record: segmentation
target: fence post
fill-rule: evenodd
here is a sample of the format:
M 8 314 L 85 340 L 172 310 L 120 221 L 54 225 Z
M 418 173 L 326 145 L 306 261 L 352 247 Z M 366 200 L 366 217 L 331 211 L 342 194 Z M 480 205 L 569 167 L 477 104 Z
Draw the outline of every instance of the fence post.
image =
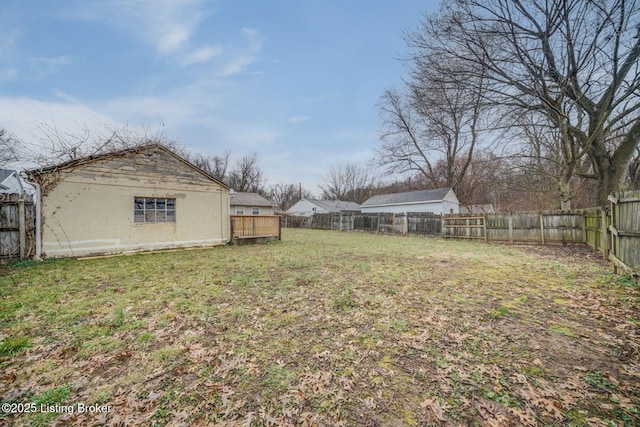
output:
M 606 208 L 602 208 L 600 212 L 601 214 L 601 245 L 604 259 L 607 260 L 609 256 L 609 231 L 607 225 L 607 219 Z
M 25 205 L 25 201 L 22 197 L 18 201 L 18 209 L 19 231 L 19 254 L 20 260 L 24 260 L 26 255 L 26 224 Z
M 484 238 L 485 242 L 488 242 L 487 229 L 487 213 L 484 213 L 482 217 L 483 223 Z
M 540 227 L 541 235 L 541 245 L 545 246 L 544 229 L 544 223 L 542 211 L 539 216 Z
M 402 220 L 402 227 L 403 233 L 402 231 L 403 236 L 407 236 L 408 234 L 408 225 L 407 212 L 404 212 Z
M 508 227 L 509 243 L 512 244 L 514 243 L 513 236 L 513 217 L 511 212 L 510 211 L 508 218 Z

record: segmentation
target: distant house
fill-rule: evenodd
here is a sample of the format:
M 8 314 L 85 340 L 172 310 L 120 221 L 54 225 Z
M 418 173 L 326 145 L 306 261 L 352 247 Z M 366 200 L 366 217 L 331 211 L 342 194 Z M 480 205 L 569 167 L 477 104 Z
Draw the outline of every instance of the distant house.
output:
M 422 190 L 373 196 L 361 205 L 361 211 L 364 213 L 378 213 L 430 212 L 439 215 L 459 212 L 459 201 L 451 188 L 439 188 L 441 189 Z
M 274 215 L 274 204 L 259 194 L 246 192 L 236 192 L 231 194 L 230 199 L 231 215 Z
M 352 211 L 359 212 L 361 207 L 357 203 L 333 200 L 301 199 L 287 210 L 288 215 L 303 216 L 310 216 L 317 213 L 335 213 Z
M 476 204 L 478 205 L 460 206 L 459 209 L 459 214 L 474 214 L 491 213 L 495 213 L 495 210 L 492 204 Z
M 28 180 L 36 185 L 36 202 L 41 223 L 37 223 L 36 255 L 40 257 L 67 257 L 128 252 L 166 248 L 220 245 L 230 241 L 229 205 L 229 188 L 225 185 L 161 145 L 151 144 L 144 146 L 76 159 L 50 167 L 27 171 Z
M 0 193 L 7 194 L 24 194 L 24 188 L 21 180 L 18 174 L 15 170 L 0 169 Z

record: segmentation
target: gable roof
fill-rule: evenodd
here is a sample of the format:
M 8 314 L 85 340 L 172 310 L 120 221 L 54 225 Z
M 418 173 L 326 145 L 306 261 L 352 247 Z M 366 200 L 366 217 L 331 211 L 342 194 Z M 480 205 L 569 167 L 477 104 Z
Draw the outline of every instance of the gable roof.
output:
M 435 202 L 443 200 L 452 188 L 441 188 L 439 189 L 421 190 L 408 192 L 377 195 L 370 198 L 362 204 L 363 207 L 372 206 L 406 204 L 426 202 Z
M 212 176 L 162 145 L 157 143 L 150 143 L 120 150 L 117 150 L 104 153 L 91 155 L 71 160 L 57 164 L 29 170 L 25 171 L 28 177 L 32 177 L 70 168 L 72 168 L 91 163 L 112 158 L 124 156 L 131 154 L 142 153 L 156 149 L 163 151 L 186 165 L 192 168 L 210 180 L 220 185 L 226 189 L 230 189 L 227 185 Z
M 16 172 L 15 170 L 4 169 L 0 169 L 0 183 L 4 182 L 6 179 Z
M 230 196 L 230 205 L 235 206 L 250 206 L 261 207 L 259 206 L 273 207 L 274 204 L 264 197 L 257 193 L 243 192 L 236 192 Z
M 361 206 L 356 203 L 348 201 L 332 200 L 328 200 L 306 199 L 310 202 L 330 212 L 353 211 L 359 211 Z

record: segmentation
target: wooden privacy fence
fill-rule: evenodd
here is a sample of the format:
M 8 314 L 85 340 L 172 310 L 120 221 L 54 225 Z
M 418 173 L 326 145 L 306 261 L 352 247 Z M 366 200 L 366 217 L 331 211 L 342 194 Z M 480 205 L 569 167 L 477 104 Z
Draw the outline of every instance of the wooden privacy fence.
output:
M 35 252 L 35 207 L 31 198 L 23 195 L 13 194 L 0 194 L 0 262 L 7 263 L 18 260 L 22 260 L 32 258 Z
M 457 214 L 441 216 L 427 213 L 406 213 L 400 214 L 347 212 L 339 214 L 316 214 L 310 217 L 283 217 L 284 226 L 400 234 L 405 235 L 439 235 L 446 238 L 475 239 L 487 242 L 503 242 L 513 244 L 553 244 L 586 243 L 600 252 L 614 264 L 616 271 L 621 270 L 639 280 L 640 276 L 640 190 L 612 194 L 609 198 L 610 206 L 568 211 L 468 214 L 462 215 Z
M 443 217 L 443 237 L 479 239 L 489 242 L 501 242 L 529 244 L 572 243 L 585 243 L 585 231 L 583 215 L 581 211 L 554 211 L 550 212 L 489 213 L 478 215 L 448 215 Z
M 275 215 L 230 215 L 232 240 L 234 244 L 238 244 L 254 242 L 262 242 L 276 240 L 280 240 L 281 234 L 280 217 Z
M 285 216 L 282 220 L 285 227 L 323 229 L 346 231 L 356 231 L 410 235 L 436 235 L 441 233 L 441 216 L 429 213 L 375 213 L 343 212 L 339 213 L 315 214 L 308 217 Z
M 610 236 L 609 258 L 614 264 L 617 269 L 621 269 L 627 274 L 635 275 L 637 279 L 640 275 L 640 191 L 630 191 L 610 195 L 608 199 L 611 203 L 610 207 L 609 224 L 607 228 Z M 608 248 L 604 247 L 605 255 Z

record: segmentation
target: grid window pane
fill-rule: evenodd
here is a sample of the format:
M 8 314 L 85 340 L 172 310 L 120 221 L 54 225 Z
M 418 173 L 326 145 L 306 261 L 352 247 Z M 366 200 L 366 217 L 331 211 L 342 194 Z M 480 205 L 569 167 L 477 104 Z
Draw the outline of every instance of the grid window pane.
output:
M 134 223 L 141 223 L 172 222 L 175 222 L 175 199 L 159 198 L 154 198 L 134 197 Z

